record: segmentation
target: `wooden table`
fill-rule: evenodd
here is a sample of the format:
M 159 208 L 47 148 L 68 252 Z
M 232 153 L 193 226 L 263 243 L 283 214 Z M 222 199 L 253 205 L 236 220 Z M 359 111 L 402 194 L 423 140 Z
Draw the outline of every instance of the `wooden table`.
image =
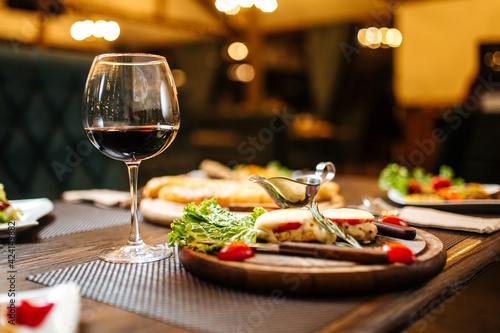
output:
M 322 332 L 366 331 L 383 332 L 402 328 L 414 323 L 424 312 L 419 310 L 430 304 L 436 306 L 443 302 L 463 285 L 468 283 L 487 266 L 498 260 L 500 232 L 488 235 L 471 234 L 468 238 L 455 245 L 447 251 L 448 258 L 444 270 L 436 277 L 419 289 L 381 295 L 363 304 L 341 318 L 323 327 Z M 129 225 L 115 227 L 41 240 L 32 240 L 27 236 L 19 235 L 16 246 L 17 290 L 37 289 L 44 286 L 26 280 L 26 277 L 96 260 L 98 253 L 104 248 L 122 243 L 128 234 Z M 187 330 L 154 320 L 82 297 L 80 332 L 183 332 Z M 341 186 L 341 191 L 348 204 L 360 204 L 362 195 L 380 196 L 385 194 L 378 189 L 375 178 L 347 176 L 335 179 Z M 146 243 L 161 243 L 167 241 L 167 228 L 149 223 L 141 223 L 141 233 Z M 8 268 L 6 249 L 3 246 L 0 267 L 2 274 L 1 292 L 5 292 L 6 281 L 5 275 Z

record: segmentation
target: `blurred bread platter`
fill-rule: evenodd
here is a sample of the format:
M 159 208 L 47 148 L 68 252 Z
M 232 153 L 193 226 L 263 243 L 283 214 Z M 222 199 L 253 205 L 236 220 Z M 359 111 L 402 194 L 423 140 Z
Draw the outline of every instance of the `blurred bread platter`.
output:
M 283 176 L 289 176 L 292 172 L 273 161 L 264 167 L 253 165 L 238 165 L 232 169 L 218 162 L 210 160 L 203 160 L 198 170 L 184 175 L 170 175 L 151 178 L 142 189 L 142 195 L 139 206 L 139 210 L 143 217 L 153 223 L 168 225 L 175 219 L 181 219 L 184 205 L 192 202 L 199 204 L 206 199 L 217 198 L 218 203 L 223 207 L 233 211 L 239 211 L 243 213 L 249 211 L 258 206 L 270 209 L 277 208 L 268 195 L 260 186 L 247 180 L 251 174 L 259 174 L 266 177 Z M 340 187 L 336 182 L 330 181 L 321 186 L 316 196 L 316 200 L 322 209 L 339 208 L 345 205 L 344 199 L 340 194 Z

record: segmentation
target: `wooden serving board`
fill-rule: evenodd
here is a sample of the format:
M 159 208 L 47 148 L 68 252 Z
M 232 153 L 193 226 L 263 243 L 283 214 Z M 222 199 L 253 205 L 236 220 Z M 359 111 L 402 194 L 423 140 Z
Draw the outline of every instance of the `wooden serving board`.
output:
M 444 267 L 446 260 L 446 253 L 442 243 L 437 237 L 418 229 L 417 234 L 426 244 L 425 249 L 417 253 L 417 262 L 411 265 L 398 264 L 378 265 L 364 265 L 351 262 L 331 260 L 275 254 L 260 253 L 256 252 L 255 256 L 242 262 L 220 260 L 214 255 L 204 254 L 185 247 L 179 249 L 179 256 L 182 263 L 187 270 L 200 278 L 220 285 L 258 293 L 287 295 L 316 296 L 343 294 L 353 295 L 358 294 L 375 293 L 401 290 L 417 286 L 437 275 Z

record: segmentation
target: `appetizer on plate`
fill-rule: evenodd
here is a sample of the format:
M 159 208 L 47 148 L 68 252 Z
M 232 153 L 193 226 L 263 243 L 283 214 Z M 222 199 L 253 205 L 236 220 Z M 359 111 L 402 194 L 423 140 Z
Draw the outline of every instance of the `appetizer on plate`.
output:
M 442 165 L 440 169 L 439 174 L 435 175 L 425 172 L 423 168 L 417 167 L 410 172 L 406 167 L 395 164 L 390 164 L 380 173 L 379 184 L 380 188 L 386 190 L 396 190 L 402 195 L 407 203 L 432 202 L 453 202 L 465 200 L 490 199 L 494 199 L 493 194 L 488 192 L 488 189 L 484 185 L 475 183 L 467 183 L 461 178 L 455 177 L 454 172 L 450 167 Z
M 77 332 L 80 312 L 80 294 L 78 286 L 73 283 L 57 284 L 56 286 L 16 292 L 15 299 L 9 294 L 4 294 L 0 295 L 0 305 L 4 311 L 0 315 L 0 332 L 11 333 L 72 333 Z
M 267 178 L 281 176 L 286 177 L 290 177 L 292 172 L 287 168 L 283 166 L 277 161 L 271 161 L 264 167 L 253 164 L 240 164 L 231 169 L 227 166 L 219 162 L 207 159 L 205 159 L 199 164 L 199 169 L 206 174 L 208 178 L 221 179 L 225 179 L 246 180 L 251 174 L 258 174 Z
M 20 219 L 20 215 L 22 215 L 22 211 L 10 205 L 9 201 L 7 199 L 6 194 L 4 189 L 4 185 L 0 183 L 0 224 L 7 223 L 14 220 L 18 220 Z

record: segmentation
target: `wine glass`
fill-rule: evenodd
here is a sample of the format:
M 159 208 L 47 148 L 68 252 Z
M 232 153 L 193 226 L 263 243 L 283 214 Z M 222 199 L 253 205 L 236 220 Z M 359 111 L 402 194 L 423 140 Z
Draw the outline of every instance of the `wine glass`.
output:
M 165 58 L 157 55 L 138 53 L 126 54 L 103 54 L 94 58 L 86 83 L 82 108 L 83 128 L 92 144 L 105 155 L 114 159 L 124 161 L 128 169 L 131 199 L 131 224 L 129 238 L 126 245 L 107 249 L 100 253 L 99 258 L 106 261 L 121 263 L 141 263 L 154 261 L 170 257 L 173 251 L 165 244 L 148 245 L 140 238 L 137 209 L 137 188 L 138 168 L 142 160 L 154 157 L 167 149 L 176 136 L 180 123 L 180 118 L 176 87 L 169 67 Z

